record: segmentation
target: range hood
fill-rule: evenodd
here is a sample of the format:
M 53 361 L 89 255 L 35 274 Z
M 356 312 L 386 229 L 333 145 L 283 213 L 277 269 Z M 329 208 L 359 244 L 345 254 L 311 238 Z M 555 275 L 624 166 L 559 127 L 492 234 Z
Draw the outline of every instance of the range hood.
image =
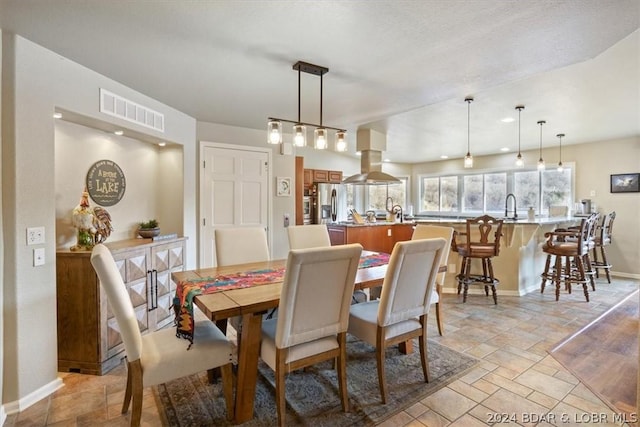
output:
M 361 152 L 361 173 L 350 176 L 341 181 L 345 184 L 364 185 L 373 185 L 396 184 L 402 181 L 386 173 L 382 172 L 382 151 L 386 149 L 386 135 L 370 129 L 361 129 L 357 131 L 357 142 L 356 146 L 357 150 Z

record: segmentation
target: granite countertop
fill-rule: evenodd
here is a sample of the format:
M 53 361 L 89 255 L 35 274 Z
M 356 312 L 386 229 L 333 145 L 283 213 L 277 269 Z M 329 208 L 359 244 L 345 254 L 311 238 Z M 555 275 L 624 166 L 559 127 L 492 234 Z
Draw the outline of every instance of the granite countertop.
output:
M 373 223 L 367 222 L 360 224 L 349 221 L 343 221 L 332 223 L 326 224 L 329 226 L 334 226 L 355 227 L 364 227 L 383 226 L 406 225 L 415 225 L 416 222 L 412 220 L 410 221 L 406 220 L 403 222 L 388 222 L 383 220 L 379 220 Z
M 579 221 L 583 218 L 577 217 L 561 217 L 536 217 L 535 219 L 531 220 L 525 217 L 516 219 L 504 219 L 504 224 L 531 225 L 535 225 L 556 224 L 570 221 L 572 222 Z M 467 218 L 447 217 L 424 217 L 420 218 L 415 218 L 415 223 L 466 223 Z

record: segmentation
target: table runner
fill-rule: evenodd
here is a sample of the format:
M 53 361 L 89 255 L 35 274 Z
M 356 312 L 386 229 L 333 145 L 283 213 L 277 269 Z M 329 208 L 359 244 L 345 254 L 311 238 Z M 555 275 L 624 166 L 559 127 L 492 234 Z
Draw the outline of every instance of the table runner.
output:
M 194 321 L 193 312 L 193 300 L 197 295 L 214 293 L 226 290 L 245 288 L 279 282 L 284 279 L 285 267 L 274 269 L 263 269 L 195 279 L 182 280 L 177 283 L 176 294 L 173 301 L 173 305 L 177 330 L 176 335 L 190 341 L 190 347 L 193 342 Z M 359 268 L 368 268 L 388 264 L 390 254 L 363 251 L 359 261 Z

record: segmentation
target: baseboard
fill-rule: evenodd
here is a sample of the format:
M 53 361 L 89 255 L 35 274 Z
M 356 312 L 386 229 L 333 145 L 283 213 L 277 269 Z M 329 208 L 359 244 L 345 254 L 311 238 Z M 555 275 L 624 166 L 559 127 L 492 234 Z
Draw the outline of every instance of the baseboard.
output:
M 616 277 L 632 279 L 640 279 L 640 274 L 628 273 L 626 273 L 611 271 L 610 274 L 612 277 Z M 602 277 L 603 273 L 602 274 L 601 272 L 600 277 Z
M 60 378 L 56 378 L 55 380 L 43 386 L 24 397 L 16 401 L 5 403 L 2 410 L 6 411 L 6 415 L 10 415 L 24 410 L 35 403 L 45 398 L 59 389 L 64 385 L 62 380 Z
M 7 415 L 5 411 L 4 405 L 0 405 L 0 425 L 4 425 L 5 420 L 6 422 Z

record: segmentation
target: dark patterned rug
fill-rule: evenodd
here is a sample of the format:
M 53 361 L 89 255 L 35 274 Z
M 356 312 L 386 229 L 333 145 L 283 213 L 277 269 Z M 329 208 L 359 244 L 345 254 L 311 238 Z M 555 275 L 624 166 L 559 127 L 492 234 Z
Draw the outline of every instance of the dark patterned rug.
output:
M 290 373 L 286 379 L 287 426 L 366 426 L 376 424 L 406 408 L 453 381 L 479 362 L 475 359 L 429 340 L 428 348 L 431 379 L 430 383 L 424 383 L 418 351 L 414 351 L 411 355 L 403 355 L 394 347 L 387 349 L 386 374 L 389 397 L 387 405 L 381 403 L 379 392 L 374 348 L 363 342 L 349 336 L 347 370 L 347 379 L 351 410 L 348 414 L 341 411 L 336 374 L 329 362 L 321 363 L 306 370 Z M 222 426 L 233 425 L 225 419 L 225 407 L 220 383 L 208 384 L 206 372 L 153 387 L 166 426 Z M 274 374 L 266 364 L 260 361 L 253 419 L 242 426 L 272 426 L 277 424 Z M 417 340 L 413 346 L 417 350 Z

